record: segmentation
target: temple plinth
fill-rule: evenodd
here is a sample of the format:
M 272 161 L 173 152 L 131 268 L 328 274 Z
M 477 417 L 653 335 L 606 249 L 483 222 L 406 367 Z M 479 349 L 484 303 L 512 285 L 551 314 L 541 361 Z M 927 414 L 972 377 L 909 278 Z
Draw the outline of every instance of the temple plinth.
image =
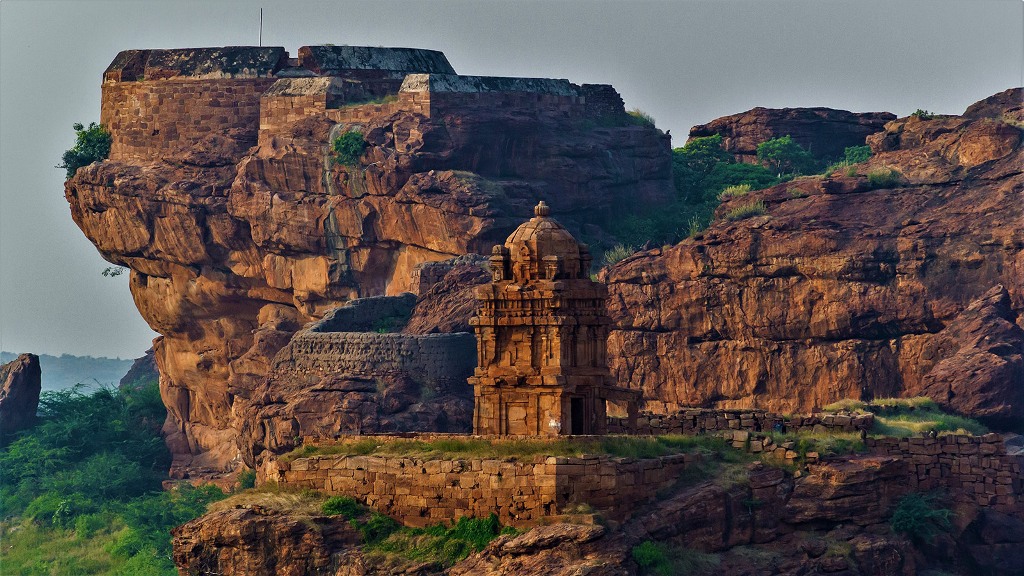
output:
M 478 366 L 469 381 L 475 392 L 474 434 L 547 436 L 606 433 L 607 402 L 622 404 L 633 421 L 640 393 L 615 386 L 607 366 L 606 349 L 610 320 L 606 314 L 607 291 L 604 285 L 589 279 L 591 256 L 586 245 L 578 243 L 569 232 L 549 215 L 549 207 L 542 201 L 535 209 L 535 217 L 521 225 L 503 244 L 494 247 L 490 260 L 493 281 L 477 288 L 478 311 L 472 322 L 477 336 Z

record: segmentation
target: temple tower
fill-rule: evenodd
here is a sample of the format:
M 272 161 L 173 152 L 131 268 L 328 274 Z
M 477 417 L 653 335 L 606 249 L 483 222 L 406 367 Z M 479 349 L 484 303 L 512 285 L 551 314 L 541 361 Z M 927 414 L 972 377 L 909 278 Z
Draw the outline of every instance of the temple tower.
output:
M 605 286 L 589 279 L 591 256 L 585 244 L 579 244 L 563 226 L 549 216 L 549 207 L 542 201 L 535 207 L 535 217 L 520 226 L 503 244 L 494 247 L 490 261 L 493 282 L 477 287 L 478 311 L 472 322 L 477 336 L 478 366 L 469 381 L 475 393 L 474 434 L 547 436 L 606 433 L 607 401 L 623 404 L 631 420 L 635 417 L 638 392 L 616 387 L 607 368 L 606 345 L 610 321 L 605 312 L 607 293 Z

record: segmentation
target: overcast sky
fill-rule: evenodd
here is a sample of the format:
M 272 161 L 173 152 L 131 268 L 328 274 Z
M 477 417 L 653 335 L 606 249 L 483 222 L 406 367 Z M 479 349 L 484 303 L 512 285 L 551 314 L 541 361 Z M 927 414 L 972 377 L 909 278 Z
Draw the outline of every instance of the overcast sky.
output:
M 54 167 L 73 142 L 72 123 L 98 121 L 101 74 L 119 50 L 258 44 L 260 6 L 264 9 L 263 45 L 285 47 L 294 55 L 299 46 L 325 43 L 426 48 L 442 50 L 459 74 L 568 78 L 575 83 L 610 83 L 622 94 L 627 107 L 644 109 L 682 146 L 690 126 L 754 107 L 826 106 L 857 111 L 888 111 L 904 116 L 919 108 L 941 113 L 960 113 L 974 101 L 1024 82 L 1024 4 L 1019 0 L 814 0 L 792 1 L 749 0 L 469 2 L 465 1 L 361 2 L 74 1 L 4 0 L 0 3 L 0 350 L 133 357 L 141 355 L 154 336 L 133 306 L 125 276 L 111 280 L 100 275 L 107 265 L 73 223 L 62 192 L 63 171 Z

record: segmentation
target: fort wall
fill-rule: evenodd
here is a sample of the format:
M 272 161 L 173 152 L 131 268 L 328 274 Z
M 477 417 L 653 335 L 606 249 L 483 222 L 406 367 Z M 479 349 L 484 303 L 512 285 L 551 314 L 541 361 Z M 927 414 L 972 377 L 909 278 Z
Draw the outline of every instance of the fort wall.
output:
M 700 459 L 700 455 L 676 455 L 645 459 L 619 458 L 604 455 L 581 457 L 537 457 L 527 461 L 475 458 L 446 460 L 408 457 L 354 456 L 317 456 L 276 463 L 277 468 L 264 473 L 263 481 L 275 481 L 282 485 L 314 489 L 328 494 L 350 496 L 406 525 L 419 527 L 449 521 L 462 516 L 485 517 L 495 512 L 503 524 L 524 527 L 540 524 L 545 518 L 573 512 L 578 506 L 587 505 L 615 521 L 627 520 L 637 506 L 654 501 L 658 492 L 673 485 L 685 469 Z

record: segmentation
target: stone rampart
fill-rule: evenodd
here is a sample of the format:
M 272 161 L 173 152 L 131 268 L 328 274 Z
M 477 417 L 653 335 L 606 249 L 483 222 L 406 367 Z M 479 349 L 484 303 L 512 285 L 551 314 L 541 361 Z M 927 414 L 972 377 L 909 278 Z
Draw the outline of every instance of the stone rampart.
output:
M 1002 437 L 997 434 L 987 434 L 982 436 L 950 435 L 936 437 L 892 438 L 868 438 L 865 443 L 871 453 L 902 457 L 906 467 L 906 477 L 911 487 L 921 491 L 944 489 L 956 500 L 1006 510 L 1024 512 L 1024 454 L 1008 454 Z
M 144 160 L 165 156 L 186 155 L 198 144 L 213 137 L 206 147 L 216 149 L 217 154 L 228 156 L 239 155 L 257 143 L 261 96 L 274 82 L 274 78 L 208 79 L 200 81 L 174 78 L 166 80 L 106 83 L 102 87 L 101 122 L 113 135 L 109 159 L 117 161 Z
M 476 364 L 475 339 L 469 333 L 413 335 L 394 333 L 356 332 L 314 332 L 306 330 L 296 334 L 285 348 L 275 357 L 274 369 L 295 372 L 316 372 L 363 376 L 387 373 L 404 373 L 438 391 L 442 391 L 466 387 L 466 378 L 471 374 Z
M 730 430 L 742 430 L 750 432 L 773 431 L 826 433 L 824 432 L 854 432 L 871 429 L 874 421 L 873 414 L 855 414 L 847 412 L 825 413 L 799 416 L 785 416 L 761 410 L 719 410 L 694 408 L 681 410 L 673 414 L 642 413 L 638 416 L 636 430 L 629 430 L 625 418 L 609 418 L 609 433 L 632 433 L 648 435 L 681 434 L 699 434 Z
M 485 517 L 494 512 L 504 524 L 520 527 L 536 525 L 548 517 L 571 513 L 585 504 L 615 521 L 627 520 L 636 508 L 655 499 L 658 492 L 671 486 L 688 466 L 699 459 L 699 455 L 677 455 L 645 459 L 620 458 L 608 456 L 564 457 L 538 457 L 528 460 L 507 460 L 477 458 L 455 459 L 427 459 L 411 457 L 347 456 L 317 456 L 276 463 L 262 473 L 262 481 L 275 481 L 282 485 L 315 489 L 329 494 L 350 496 L 410 526 L 422 526 L 450 521 L 461 516 Z

